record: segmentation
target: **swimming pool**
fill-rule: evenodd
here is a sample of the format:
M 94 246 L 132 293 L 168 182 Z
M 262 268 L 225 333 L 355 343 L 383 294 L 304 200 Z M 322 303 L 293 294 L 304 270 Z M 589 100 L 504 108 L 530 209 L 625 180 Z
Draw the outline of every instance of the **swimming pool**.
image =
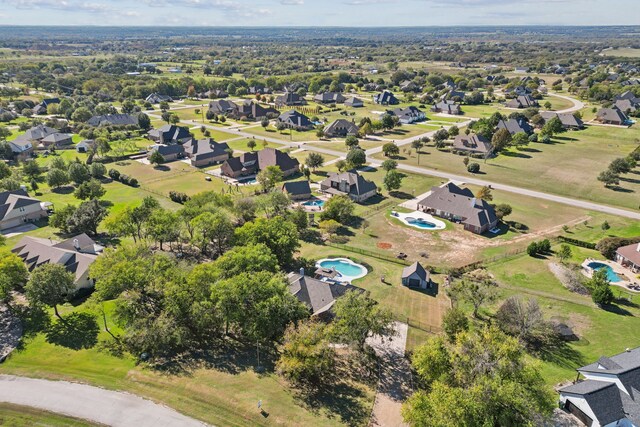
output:
M 586 265 L 593 270 L 599 270 L 603 269 L 606 271 L 606 275 L 608 280 L 613 283 L 621 281 L 620 277 L 616 274 L 614 270 L 609 265 L 599 262 L 590 262 L 590 263 Z
M 409 213 L 403 213 L 392 211 L 391 215 L 395 217 L 407 225 L 413 227 L 423 230 L 442 230 L 446 228 L 446 224 L 430 215 L 420 211 L 416 211 Z
M 316 199 L 315 200 L 311 200 L 303 203 L 304 206 L 313 207 L 323 207 L 325 203 L 325 201 L 324 200 Z
M 368 273 L 367 269 L 363 266 L 355 263 L 348 259 L 344 258 L 332 258 L 318 261 L 316 265 L 319 267 L 330 269 L 334 269 L 341 275 L 337 280 L 350 282 L 351 281 L 366 276 Z
M 437 225 L 433 223 L 421 218 L 405 217 L 405 221 L 410 225 L 417 226 L 415 227 L 426 229 L 435 229 Z

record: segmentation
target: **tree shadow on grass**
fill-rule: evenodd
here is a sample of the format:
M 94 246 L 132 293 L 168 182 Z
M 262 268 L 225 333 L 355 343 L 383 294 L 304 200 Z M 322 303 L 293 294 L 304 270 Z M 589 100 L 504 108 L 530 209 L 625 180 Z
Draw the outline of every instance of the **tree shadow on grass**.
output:
M 394 190 L 395 191 L 390 192 L 390 194 L 392 197 L 404 200 L 409 200 L 414 198 L 414 196 L 406 192 Z
M 513 157 L 529 159 L 533 157 L 532 156 L 525 154 L 521 151 L 503 151 L 501 154 L 504 156 L 509 157 Z
M 582 354 L 560 338 L 555 338 L 550 342 L 534 352 L 543 361 L 552 363 L 560 367 L 572 369 L 582 366 L 585 362 Z
M 635 191 L 631 189 L 625 188 L 618 185 L 614 185 L 616 186 L 610 186 L 609 188 L 612 190 L 616 192 L 627 193 L 634 193 Z
M 363 391 L 344 381 L 339 381 L 341 382 L 328 384 L 320 389 L 310 392 L 301 392 L 298 397 L 308 408 L 312 412 L 318 412 L 323 409 L 329 412 L 329 418 L 337 417 L 342 422 L 351 426 L 362 425 L 369 415 L 370 409 L 361 403 L 364 396 Z
M 625 316 L 629 316 L 633 317 L 635 315 L 628 310 L 618 305 L 612 304 L 601 307 L 604 309 L 602 310 L 604 310 L 611 313 L 620 315 Z
M 622 181 L 635 184 L 640 184 L 640 179 L 637 179 L 625 177 L 619 177 L 620 181 Z
M 95 316 L 88 313 L 73 313 L 64 317 L 63 321 L 59 320 L 50 327 L 46 332 L 46 341 L 52 344 L 61 346 L 76 350 L 91 348 L 97 344 L 97 339 L 100 329 Z
M 66 186 L 58 187 L 53 189 L 52 192 L 56 194 L 61 194 L 65 195 L 70 194 L 74 192 L 74 187 L 69 185 L 70 186 Z

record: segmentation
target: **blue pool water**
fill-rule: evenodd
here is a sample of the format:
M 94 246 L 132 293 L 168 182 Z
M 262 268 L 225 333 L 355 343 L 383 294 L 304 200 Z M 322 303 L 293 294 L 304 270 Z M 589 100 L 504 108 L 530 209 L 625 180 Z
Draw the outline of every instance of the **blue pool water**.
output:
M 325 203 L 325 201 L 321 200 L 311 200 L 313 201 L 308 201 L 302 204 L 305 206 L 318 207 L 323 207 Z
M 238 180 L 239 183 L 244 184 L 256 184 L 257 182 L 256 178 L 248 178 L 250 179 Z
M 366 269 L 364 267 L 346 262 L 346 261 L 337 259 L 333 260 L 327 260 L 320 262 L 320 267 L 329 269 L 333 268 L 341 274 L 341 275 L 349 277 L 356 277 L 361 276 L 367 273 Z
M 405 219 L 408 224 L 421 228 L 426 229 L 432 229 L 436 228 L 436 225 L 430 222 L 423 219 L 418 218 L 418 219 L 410 217 L 406 217 Z
M 610 266 L 599 262 L 590 262 L 587 266 L 592 269 L 594 270 L 598 270 L 603 269 L 606 271 L 607 279 L 611 282 L 617 282 L 622 281 Z

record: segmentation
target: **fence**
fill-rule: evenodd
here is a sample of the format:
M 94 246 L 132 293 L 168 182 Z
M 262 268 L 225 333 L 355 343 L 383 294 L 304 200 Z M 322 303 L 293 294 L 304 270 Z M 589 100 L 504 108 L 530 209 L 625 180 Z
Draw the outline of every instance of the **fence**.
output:
M 589 249 L 596 249 L 596 245 L 595 243 L 587 242 L 584 241 L 563 236 L 558 236 L 557 235 L 556 240 L 564 243 L 568 243 L 579 247 L 583 247 Z
M 391 200 L 379 205 L 373 206 L 363 214 L 362 213 L 361 217 L 366 219 L 376 215 L 377 214 L 382 210 L 384 210 L 391 206 L 396 204 L 396 201 Z
M 409 261 L 402 260 L 390 255 L 383 254 L 378 252 L 371 251 L 347 245 L 334 243 L 330 242 L 326 242 L 325 245 L 346 251 L 359 254 L 378 259 L 406 266 L 410 265 Z
M 405 323 L 412 327 L 428 333 L 437 334 L 443 331 L 442 329 L 426 323 L 418 321 L 407 316 L 403 316 L 395 315 L 394 319 L 399 322 Z

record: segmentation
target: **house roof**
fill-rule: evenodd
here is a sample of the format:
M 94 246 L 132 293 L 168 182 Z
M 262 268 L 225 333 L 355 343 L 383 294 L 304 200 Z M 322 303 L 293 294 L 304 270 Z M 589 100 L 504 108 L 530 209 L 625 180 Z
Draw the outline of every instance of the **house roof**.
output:
M 384 91 L 378 94 L 374 95 L 374 101 L 379 104 L 397 104 L 398 102 L 397 98 L 395 96 L 392 92 L 388 90 L 384 90 Z
M 39 141 L 52 134 L 60 132 L 57 129 L 43 125 L 38 125 L 29 129 L 23 134 L 18 136 L 15 140 L 18 141 Z
M 276 103 L 282 104 L 291 105 L 302 102 L 303 98 L 301 96 L 294 92 L 285 92 L 284 94 L 277 97 L 276 99 Z
M 584 125 L 581 119 L 577 118 L 573 114 L 569 113 L 559 113 L 548 111 L 540 112 L 541 117 L 545 120 L 545 122 L 557 116 L 563 126 L 568 127 L 581 127 Z
M 73 135 L 62 133 L 57 132 L 52 134 L 51 134 L 46 137 L 42 139 L 42 142 L 51 143 L 58 143 L 62 141 L 67 141 L 71 139 Z
M 349 193 L 357 196 L 365 194 L 378 189 L 375 183 L 367 180 L 354 170 L 339 173 L 330 173 L 328 177 L 321 182 L 321 187 L 331 187 L 331 183 L 339 183 L 345 180 L 349 186 Z
M 238 157 L 232 157 L 224 163 L 234 172 L 245 170 L 251 172 L 264 169 L 269 166 L 279 166 L 282 171 L 288 171 L 299 168 L 299 162 L 297 159 L 290 157 L 288 153 L 283 152 L 269 147 L 255 153 L 253 152 L 247 152 Z
M 111 125 L 115 126 L 138 125 L 138 120 L 137 116 L 129 114 L 110 114 L 108 115 L 103 115 L 95 116 L 89 119 L 87 123 L 92 126 L 106 126 Z
M 597 113 L 597 117 L 603 120 L 607 121 L 624 123 L 628 120 L 627 116 L 618 108 L 601 108 Z
M 519 119 L 509 119 L 505 121 L 501 119 L 498 123 L 497 126 L 498 129 L 505 129 L 509 131 L 511 135 L 522 132 L 523 133 L 529 134 L 533 132 L 533 129 L 529 123 L 520 117 Z
M 9 218 L 12 214 L 14 210 L 35 204 L 41 204 L 40 200 L 29 197 L 26 191 L 22 190 L 16 190 L 14 191 L 8 191 L 0 192 L 0 221 Z
M 387 113 L 393 115 L 397 116 L 401 120 L 410 120 L 414 118 L 419 117 L 424 114 L 421 110 L 414 106 L 410 106 L 405 108 L 397 108 L 391 111 L 387 111 Z
M 221 156 L 228 153 L 229 147 L 227 143 L 219 143 L 211 138 L 206 138 L 198 140 L 192 139 L 183 145 L 185 153 L 189 154 L 192 159 L 196 161 Z
M 624 246 L 617 249 L 616 253 L 622 256 L 635 264 L 640 266 L 640 243 L 635 243 L 630 245 Z
M 493 149 L 491 142 L 482 135 L 474 134 L 460 134 L 455 137 L 453 144 L 453 147 L 458 150 L 468 151 L 472 152 L 485 154 L 490 153 Z
M 212 101 L 209 104 L 209 109 L 214 112 L 219 113 L 225 113 L 235 111 L 239 108 L 237 105 L 231 101 L 223 99 Z
M 420 279 L 427 281 L 429 278 L 429 274 L 419 262 L 416 262 L 411 265 L 403 268 L 402 275 L 402 279 L 407 278 L 413 275 L 413 274 L 417 274 Z
M 311 194 L 311 189 L 308 180 L 303 180 L 301 181 L 287 182 L 282 185 L 282 190 L 287 192 L 288 194 L 295 195 L 306 195 Z
M 640 106 L 640 99 L 635 102 L 633 100 L 627 99 L 619 99 L 615 101 L 614 106 L 615 107 L 620 110 L 624 112 L 631 111 L 631 112 L 635 112 Z
M 481 199 L 476 198 L 468 188 L 463 189 L 450 182 L 441 187 L 436 187 L 432 188 L 431 194 L 417 204 L 420 206 L 424 206 L 452 214 L 461 218 L 465 224 L 479 227 L 496 222 L 497 219 L 494 208 L 485 201 Z
M 188 129 L 189 128 L 173 125 L 168 124 L 158 129 L 154 129 L 149 132 L 149 136 L 159 138 L 163 141 L 176 141 L 192 137 Z
M 155 151 L 159 152 L 162 156 L 166 156 L 180 154 L 184 152 L 184 147 L 181 145 L 174 144 L 170 145 L 155 145 L 151 152 Z
M 351 121 L 344 119 L 337 119 L 329 125 L 324 129 L 324 133 L 328 135 L 339 134 L 354 135 L 358 135 L 359 129 L 356 124 Z
M 356 97 L 351 97 L 347 99 L 346 99 L 344 103 L 348 106 L 351 105 L 351 106 L 356 105 L 362 105 L 364 104 L 362 100 Z
M 564 388 L 560 390 L 561 393 L 568 394 L 575 394 L 585 399 L 596 417 L 599 423 L 604 426 L 625 418 L 626 416 L 622 400 L 621 392 L 618 388 L 615 383 L 602 381 L 586 380 Z
M 433 105 L 435 109 L 437 109 L 441 110 L 443 112 L 451 114 L 455 114 L 459 113 L 460 109 L 460 105 L 455 103 L 455 101 L 451 100 L 443 100 Z
M 344 102 L 345 98 L 340 92 L 324 92 L 314 96 L 314 100 L 320 102 L 331 102 L 340 103 Z
M 529 95 L 520 95 L 513 99 L 512 99 L 506 103 L 506 106 L 512 108 L 524 108 L 538 106 L 538 102 L 534 98 Z
M 31 237 L 25 237 L 14 247 L 12 251 L 22 258 L 30 270 L 32 270 L 41 265 L 50 263 L 64 266 L 67 270 L 75 275 L 76 280 L 80 279 L 88 270 L 90 266 L 96 259 L 98 253 L 102 251 L 102 247 L 94 242 L 87 236 L 83 234 L 61 242 L 54 241 L 54 240 Z
M 314 125 L 307 116 L 295 110 L 291 110 L 282 114 L 278 119 L 278 121 L 289 124 L 289 125 L 297 127 L 310 127 Z
M 296 298 L 310 309 L 313 315 L 318 315 L 329 311 L 333 306 L 338 298 L 346 294 L 347 292 L 356 290 L 362 292 L 362 289 L 351 285 L 347 285 L 325 282 L 304 275 L 293 273 L 288 274 L 289 284 L 289 290 Z

